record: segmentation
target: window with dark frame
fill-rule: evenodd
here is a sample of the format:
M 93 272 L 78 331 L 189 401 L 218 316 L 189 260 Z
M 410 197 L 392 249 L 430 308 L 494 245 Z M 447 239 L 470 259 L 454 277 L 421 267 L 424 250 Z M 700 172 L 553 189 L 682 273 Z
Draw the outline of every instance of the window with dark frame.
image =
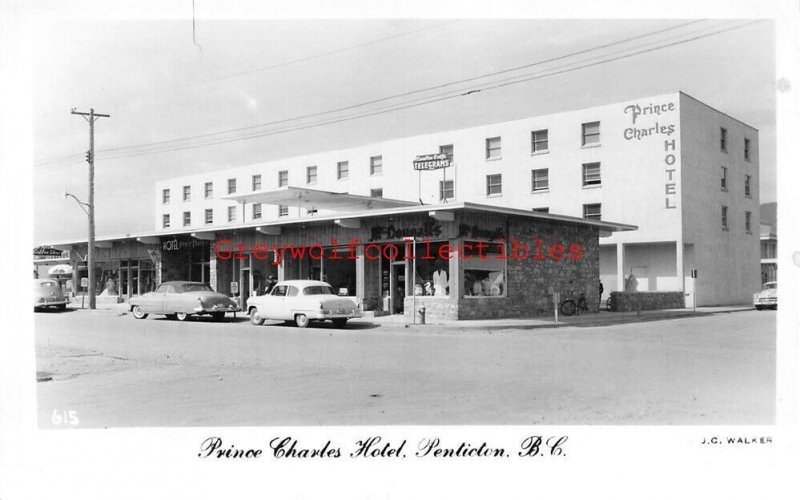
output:
M 450 200 L 454 198 L 454 180 L 439 180 L 439 201 L 445 201 Z
M 190 211 L 187 211 L 183 212 L 183 225 L 188 227 L 191 223 L 191 213 Z
M 746 210 L 745 215 L 745 229 L 747 233 L 751 233 L 752 228 L 751 225 L 751 212 Z
M 204 185 L 204 195 L 205 199 L 211 199 L 213 196 L 213 182 L 206 182 Z
M 532 210 L 533 212 L 542 213 L 549 213 L 549 207 L 539 207 L 537 208 L 533 208 Z
M 532 191 L 535 192 L 540 191 L 544 191 L 549 189 L 549 169 L 546 168 L 542 169 L 536 169 L 531 171 L 532 177 Z
M 261 190 L 262 184 L 262 178 L 260 174 L 257 174 L 252 176 L 252 191 L 257 191 Z
M 288 205 L 279 205 L 278 210 L 278 215 L 279 217 L 283 217 L 288 216 L 289 210 L 289 209 Z
M 231 178 L 230 180 L 229 178 L 227 182 L 228 186 L 228 194 L 235 194 L 237 189 L 237 182 L 236 178 Z
M 183 186 L 183 202 L 187 202 L 191 200 L 191 186 Z
M 582 124 L 582 146 L 592 145 L 596 144 L 600 144 L 600 122 L 599 121 L 595 122 L 591 122 Z
M 720 147 L 721 151 L 726 152 L 727 152 L 727 129 L 723 127 L 720 127 Z
M 170 214 L 163 214 L 162 217 L 162 227 L 165 228 L 170 228 Z
M 583 218 L 588 219 L 597 220 L 601 220 L 601 204 L 583 204 Z
M 163 189 L 162 192 L 162 204 L 169 204 L 170 200 L 170 189 Z
M 349 161 L 342 161 L 337 163 L 337 180 L 347 179 L 349 176 Z
M 213 224 L 213 209 L 205 209 L 205 224 Z
M 288 170 L 278 171 L 278 187 L 288 186 Z
M 486 196 L 496 196 L 502 194 L 502 174 L 492 174 L 486 176 Z
M 744 193 L 746 197 L 751 197 L 751 175 L 745 175 L 744 188 Z
M 721 190 L 723 191 L 727 191 L 727 167 L 722 166 L 721 169 Z
M 750 143 L 751 145 L 750 139 L 746 138 L 744 140 L 744 156 L 745 160 L 750 161 L 751 157 L 750 156 Z
M 230 206 L 227 208 L 228 216 L 228 222 L 232 222 L 236 221 L 237 217 L 235 216 L 237 215 L 236 206 Z
M 374 156 L 370 158 L 370 175 L 382 175 L 382 156 Z
M 254 220 L 261 219 L 262 217 L 262 204 L 260 203 L 253 203 L 252 208 L 252 217 Z
M 722 206 L 721 209 L 721 226 L 723 230 L 727 230 L 728 228 L 728 207 L 726 206 Z
M 501 158 L 501 137 L 494 137 L 492 138 L 487 138 L 486 141 L 485 154 L 486 152 L 486 159 L 497 159 Z
M 370 190 L 370 197 L 375 198 L 382 198 L 383 196 L 383 192 L 382 188 L 375 188 Z
M 598 162 L 593 163 L 582 164 L 582 184 L 584 187 L 589 186 L 597 186 L 601 185 L 601 173 L 600 168 L 601 164 Z
M 534 131 L 531 133 L 532 147 L 532 153 L 543 152 L 549 150 L 548 139 L 548 129 L 544 129 L 542 130 Z
M 454 147 L 451 143 L 450 145 L 443 145 L 439 146 L 439 153 L 442 154 L 446 154 L 448 159 L 451 163 L 454 161 Z
M 316 184 L 317 182 L 317 167 L 315 166 L 309 166 L 306 168 L 307 178 L 307 184 Z

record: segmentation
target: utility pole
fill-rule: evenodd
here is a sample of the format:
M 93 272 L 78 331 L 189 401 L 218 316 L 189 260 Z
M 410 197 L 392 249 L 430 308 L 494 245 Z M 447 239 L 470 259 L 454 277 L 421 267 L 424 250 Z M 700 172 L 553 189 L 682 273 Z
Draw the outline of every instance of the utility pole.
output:
M 97 118 L 104 117 L 109 117 L 111 115 L 95 113 L 92 107 L 88 113 L 84 112 L 79 112 L 73 107 L 71 114 L 83 116 L 88 121 L 90 128 L 89 150 L 86 157 L 89 164 L 89 189 L 88 208 L 89 230 L 87 253 L 88 285 L 89 305 L 89 309 L 96 309 L 96 290 L 94 256 L 95 234 L 94 199 L 94 162 L 95 158 L 94 149 L 94 123 Z

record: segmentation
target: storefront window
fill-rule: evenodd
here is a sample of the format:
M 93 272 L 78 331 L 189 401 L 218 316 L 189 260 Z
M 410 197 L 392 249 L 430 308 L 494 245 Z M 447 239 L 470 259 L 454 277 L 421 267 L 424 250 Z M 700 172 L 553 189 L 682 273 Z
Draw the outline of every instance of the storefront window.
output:
M 507 292 L 506 267 L 505 253 L 498 243 L 468 241 L 463 244 L 463 251 L 461 257 L 461 263 L 464 269 L 464 296 L 478 296 L 505 297 Z
M 450 288 L 449 263 L 450 258 L 456 258 L 455 253 L 450 254 L 447 247 L 443 248 L 448 242 L 426 242 L 416 244 L 416 277 L 414 287 L 414 295 L 423 296 L 445 297 L 449 296 Z

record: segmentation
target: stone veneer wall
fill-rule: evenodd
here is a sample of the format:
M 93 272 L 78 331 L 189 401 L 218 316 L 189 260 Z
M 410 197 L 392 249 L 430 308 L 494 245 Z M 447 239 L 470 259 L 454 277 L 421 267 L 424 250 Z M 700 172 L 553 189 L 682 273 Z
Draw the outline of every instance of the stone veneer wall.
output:
M 670 309 L 681 309 L 685 307 L 684 292 L 611 292 L 611 296 L 612 310 L 622 312 L 647 310 Z
M 416 305 L 417 315 L 416 319 L 417 323 L 421 323 L 421 317 L 419 311 L 424 305 L 426 312 L 426 323 L 431 321 L 442 320 L 454 320 L 458 319 L 458 311 L 459 305 L 457 301 L 444 297 L 416 296 Z M 414 322 L 411 313 L 414 303 L 413 297 L 404 297 L 404 317 L 409 322 Z

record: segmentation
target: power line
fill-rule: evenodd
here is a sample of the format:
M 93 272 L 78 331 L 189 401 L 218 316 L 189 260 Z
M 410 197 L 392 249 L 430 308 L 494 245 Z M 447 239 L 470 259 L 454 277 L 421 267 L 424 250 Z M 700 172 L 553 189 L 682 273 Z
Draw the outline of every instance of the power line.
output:
M 193 144 L 140 151 L 127 152 L 121 151 L 117 154 L 113 154 L 109 156 L 103 155 L 104 158 L 112 159 L 158 153 L 178 151 L 235 142 L 290 132 L 383 114 L 465 96 L 476 92 L 485 91 L 566 73 L 640 55 L 675 46 L 752 25 L 761 21 L 754 21 L 748 23 L 695 36 L 690 38 L 668 43 L 622 55 L 591 62 L 577 66 L 535 75 L 522 75 L 499 82 L 490 83 L 483 87 L 465 93 L 461 90 L 448 92 L 437 97 L 427 97 L 418 99 L 409 103 L 403 103 L 383 109 L 366 112 L 360 112 L 354 115 L 336 118 L 309 124 L 265 132 L 253 133 L 249 135 Z
M 445 83 L 380 98 L 326 111 L 312 113 L 274 121 L 249 126 L 203 134 L 136 145 L 104 149 L 99 152 L 106 153 L 143 147 L 187 141 L 199 138 L 211 137 L 238 132 L 330 114 L 349 110 L 395 99 L 472 81 L 478 80 L 540 65 L 596 51 L 649 37 L 698 23 L 704 21 L 700 20 L 685 23 L 671 27 L 658 30 L 641 35 L 630 37 L 606 44 L 519 66 L 464 79 Z

